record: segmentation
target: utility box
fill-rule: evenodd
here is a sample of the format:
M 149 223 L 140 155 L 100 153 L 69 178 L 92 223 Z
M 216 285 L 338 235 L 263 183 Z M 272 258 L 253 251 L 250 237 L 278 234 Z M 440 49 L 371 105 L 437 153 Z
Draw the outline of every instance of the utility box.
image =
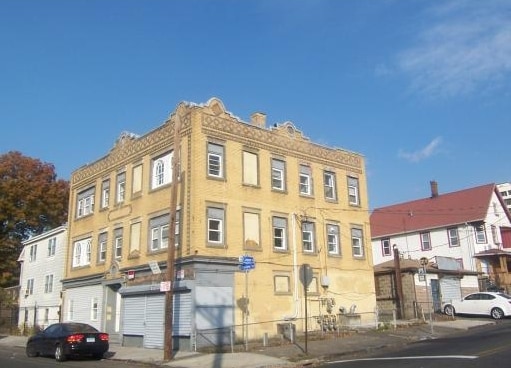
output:
M 281 335 L 282 335 L 282 337 L 288 340 L 293 343 L 295 342 L 296 336 L 296 325 L 293 323 L 278 323 L 277 326 L 277 333 Z

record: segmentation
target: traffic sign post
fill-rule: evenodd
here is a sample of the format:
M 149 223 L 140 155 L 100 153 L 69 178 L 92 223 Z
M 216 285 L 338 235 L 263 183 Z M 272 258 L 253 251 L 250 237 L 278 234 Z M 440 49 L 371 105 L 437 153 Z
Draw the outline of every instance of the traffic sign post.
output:
M 248 351 L 248 314 L 249 316 L 248 305 L 249 301 L 248 296 L 248 271 L 255 269 L 255 261 L 253 257 L 248 255 L 243 255 L 239 257 L 239 269 L 245 272 L 245 296 L 246 304 L 244 310 L 244 330 L 245 350 Z
M 244 255 L 239 257 L 239 266 L 240 270 L 245 271 L 251 270 L 255 268 L 255 261 L 253 257 L 252 256 Z

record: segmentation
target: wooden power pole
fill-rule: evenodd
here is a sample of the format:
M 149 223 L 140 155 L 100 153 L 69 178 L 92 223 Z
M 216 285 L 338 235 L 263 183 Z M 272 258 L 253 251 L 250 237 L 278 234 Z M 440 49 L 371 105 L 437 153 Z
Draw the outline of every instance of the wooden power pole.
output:
M 172 360 L 173 346 L 172 332 L 173 328 L 173 295 L 175 268 L 175 232 L 178 188 L 178 184 L 180 168 L 180 138 L 181 118 L 178 110 L 175 115 L 174 130 L 174 147 L 173 158 L 171 163 L 172 169 L 172 177 L 170 203 L 170 214 L 168 243 L 167 256 L 167 266 L 165 276 L 166 287 L 165 298 L 165 315 L 164 338 L 164 361 Z

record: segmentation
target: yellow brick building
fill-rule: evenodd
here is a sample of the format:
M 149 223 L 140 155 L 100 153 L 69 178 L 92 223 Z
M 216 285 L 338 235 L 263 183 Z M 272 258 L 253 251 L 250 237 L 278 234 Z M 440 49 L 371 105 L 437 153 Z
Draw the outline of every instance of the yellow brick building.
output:
M 307 296 L 308 330 L 322 328 L 321 321 L 332 321 L 341 311 L 352 309 L 362 321 L 374 319 L 375 298 L 365 166 L 361 155 L 345 150 L 326 147 L 312 142 L 289 121 L 267 127 L 265 114 L 253 113 L 250 122 L 244 122 L 227 111 L 220 100 L 213 98 L 204 104 L 181 103 L 164 124 L 143 136 L 124 133 L 104 157 L 78 169 L 72 174 L 69 225 L 69 245 L 64 286 L 63 319 L 86 321 L 106 331 L 126 345 L 162 348 L 163 341 L 164 292 L 160 291 L 160 283 L 164 281 L 168 252 L 172 170 L 178 170 L 175 234 L 174 320 L 173 325 L 174 345 L 184 349 L 203 346 L 209 342 L 226 343 L 232 336 L 246 341 L 277 334 L 282 323 L 292 321 L 298 332 L 303 332 L 305 325 L 305 289 Z M 306 276 L 310 284 L 306 290 L 302 284 L 304 263 L 311 266 Z M 177 147 L 180 156 L 179 165 L 172 162 Z M 242 255 L 248 261 L 243 271 L 239 265 Z M 180 138 L 175 142 L 176 126 Z

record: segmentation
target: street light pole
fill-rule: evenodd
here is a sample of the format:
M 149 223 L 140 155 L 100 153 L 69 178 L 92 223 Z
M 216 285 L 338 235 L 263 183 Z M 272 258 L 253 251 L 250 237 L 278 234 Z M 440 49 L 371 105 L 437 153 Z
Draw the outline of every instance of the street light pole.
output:
M 173 323 L 173 294 L 175 267 L 175 231 L 178 189 L 178 185 L 180 166 L 180 137 L 181 119 L 178 111 L 176 112 L 174 126 L 174 149 L 172 163 L 172 177 L 170 203 L 170 211 L 169 230 L 167 254 L 167 265 L 165 277 L 166 284 L 165 301 L 165 315 L 164 338 L 164 360 L 168 361 L 172 359 L 173 345 L 172 337 Z

